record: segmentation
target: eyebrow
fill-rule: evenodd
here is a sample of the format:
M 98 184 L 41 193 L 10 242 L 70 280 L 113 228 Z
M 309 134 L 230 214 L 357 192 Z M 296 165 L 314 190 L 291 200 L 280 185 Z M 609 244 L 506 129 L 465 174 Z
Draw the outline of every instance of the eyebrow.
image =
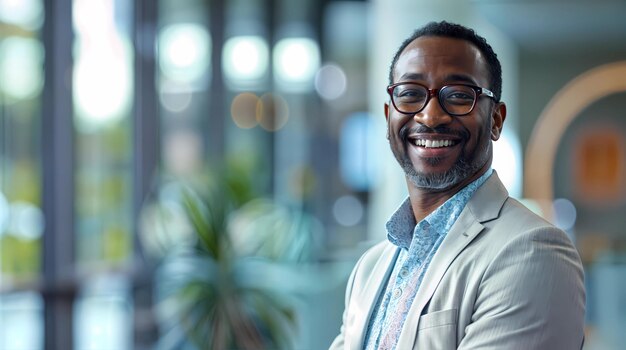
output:
M 402 75 L 398 81 L 402 81 L 406 80 L 413 81 L 417 81 L 424 80 L 424 75 L 419 73 L 406 73 Z
M 444 78 L 444 81 L 449 82 L 464 82 L 472 85 L 476 85 L 477 83 L 471 76 L 463 74 L 450 74 Z M 425 80 L 424 74 L 418 73 L 406 73 L 402 75 L 398 81 L 421 81 Z
M 447 76 L 445 80 L 448 81 L 458 81 L 467 83 L 475 85 L 477 85 L 477 82 L 470 76 L 463 74 L 452 74 L 448 76 Z

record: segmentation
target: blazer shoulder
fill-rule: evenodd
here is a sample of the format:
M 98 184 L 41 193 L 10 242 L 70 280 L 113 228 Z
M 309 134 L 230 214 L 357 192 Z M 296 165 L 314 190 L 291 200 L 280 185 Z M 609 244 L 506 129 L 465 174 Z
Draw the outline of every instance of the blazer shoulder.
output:
M 564 249 L 568 251 L 568 255 L 577 255 L 573 242 L 566 233 L 529 209 L 523 204 L 509 196 L 503 204 L 498 216 L 494 219 L 483 223 L 485 229 L 476 243 L 482 247 L 481 252 L 482 257 L 488 261 L 505 251 L 509 254 L 516 252 L 525 254 L 527 249 L 531 249 L 538 244 L 542 244 L 556 251 Z M 520 244 L 526 241 L 530 244 Z
M 516 236 L 531 231 L 538 229 L 545 229 L 549 231 L 560 232 L 565 236 L 565 233 L 529 209 L 523 204 L 508 195 L 508 192 L 495 172 L 478 190 L 468 203 L 466 207 L 467 214 L 479 222 L 487 228 L 487 231 L 497 232 L 497 236 L 491 239 L 500 240 L 504 243 Z M 497 243 L 492 241 L 492 245 L 497 245 Z
M 508 197 L 504 203 L 497 221 L 505 225 L 509 225 L 512 230 L 519 227 L 519 231 L 527 231 L 544 228 L 547 229 L 553 229 L 557 231 L 562 231 L 545 219 L 529 209 L 523 204 L 514 198 Z

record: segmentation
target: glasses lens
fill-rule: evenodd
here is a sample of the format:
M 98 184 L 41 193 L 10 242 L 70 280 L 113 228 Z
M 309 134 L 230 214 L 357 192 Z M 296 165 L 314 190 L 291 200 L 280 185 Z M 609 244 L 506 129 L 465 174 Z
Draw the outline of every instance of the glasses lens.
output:
M 461 115 L 470 113 L 474 105 L 476 98 L 476 91 L 470 87 L 461 85 L 450 85 L 440 89 L 439 97 L 441 104 L 448 113 L 456 115 Z
M 398 85 L 393 89 L 392 96 L 394 104 L 397 110 L 404 113 L 415 113 L 423 108 L 428 98 L 428 91 L 424 86 L 408 83 L 410 84 L 404 84 Z

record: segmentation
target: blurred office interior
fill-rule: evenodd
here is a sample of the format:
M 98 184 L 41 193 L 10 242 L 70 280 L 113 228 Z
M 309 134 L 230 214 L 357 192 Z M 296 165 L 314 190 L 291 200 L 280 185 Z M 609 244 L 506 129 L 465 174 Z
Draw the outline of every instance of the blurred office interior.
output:
M 398 45 L 416 28 L 432 20 L 447 20 L 473 27 L 491 43 L 503 64 L 503 99 L 509 107 L 503 136 L 495 145 L 494 167 L 513 196 L 566 231 L 574 241 L 584 263 L 587 292 L 586 349 L 622 349 L 626 341 L 626 114 L 626 2 L 619 0 L 505 0 L 441 1 L 411 0 L 0 0 L 0 350 L 75 349 L 190 349 L 211 347 L 192 342 L 176 317 L 176 309 L 162 292 L 179 271 L 173 261 L 180 243 L 195 244 L 181 188 L 223 185 L 219 173 L 242 175 L 247 200 L 226 214 L 232 244 L 244 246 L 267 239 L 274 269 L 261 279 L 292 301 L 287 349 L 321 349 L 327 347 L 340 328 L 344 286 L 354 262 L 367 247 L 384 237 L 384 223 L 406 194 L 404 178 L 386 143 L 383 112 L 389 63 Z M 261 249 L 236 247 L 240 256 L 258 254 Z M 195 273 L 210 275 L 212 270 L 190 264 Z

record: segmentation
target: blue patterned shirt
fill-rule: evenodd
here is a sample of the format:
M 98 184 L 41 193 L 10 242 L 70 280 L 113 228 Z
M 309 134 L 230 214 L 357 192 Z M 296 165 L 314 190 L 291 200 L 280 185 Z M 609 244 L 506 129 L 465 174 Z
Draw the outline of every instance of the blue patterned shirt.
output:
M 432 259 L 443 240 L 457 219 L 471 197 L 493 172 L 490 168 L 486 173 L 454 195 L 420 222 L 416 224 L 410 201 L 408 197 L 391 217 L 386 226 L 388 241 L 401 248 L 384 292 L 378 299 L 377 303 L 372 312 L 365 341 L 365 350 L 386 349 L 395 349 L 401 331 L 412 303 L 416 295 L 425 273 Z

